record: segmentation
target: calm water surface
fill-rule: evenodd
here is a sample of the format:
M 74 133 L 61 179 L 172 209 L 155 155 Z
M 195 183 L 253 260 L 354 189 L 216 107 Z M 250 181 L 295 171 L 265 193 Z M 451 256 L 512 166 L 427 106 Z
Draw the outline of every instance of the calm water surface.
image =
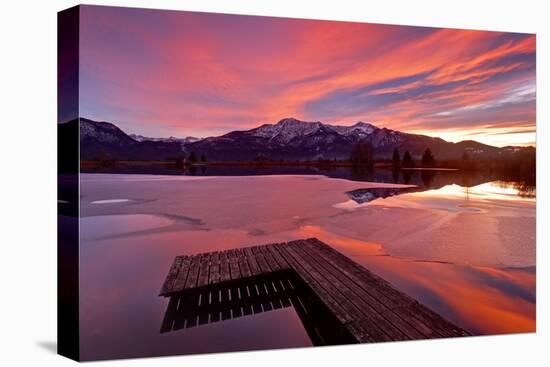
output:
M 165 333 L 159 331 L 169 301 L 157 295 L 174 256 L 310 237 L 317 237 L 384 278 L 444 316 L 475 334 L 491 334 L 535 331 L 535 202 L 533 189 L 527 190 L 517 183 L 485 182 L 466 187 L 453 180 L 450 184 L 410 187 L 374 184 L 314 175 L 257 176 L 253 177 L 169 176 L 125 174 L 83 174 L 81 190 L 81 350 L 84 359 L 146 356 L 308 346 L 312 344 L 293 307 Z M 432 182 L 445 182 L 442 178 L 432 177 Z

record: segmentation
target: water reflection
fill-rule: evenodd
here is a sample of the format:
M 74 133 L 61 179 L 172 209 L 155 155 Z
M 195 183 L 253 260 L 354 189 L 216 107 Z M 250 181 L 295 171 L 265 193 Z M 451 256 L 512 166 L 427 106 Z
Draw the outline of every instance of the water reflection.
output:
M 313 344 L 306 325 L 294 307 L 286 307 L 218 322 L 209 322 L 197 327 L 174 329 L 180 314 L 167 312 L 169 300 L 156 296 L 174 256 L 316 237 L 371 270 L 454 323 L 476 334 L 527 332 L 535 330 L 535 199 L 522 194 L 522 185 L 506 185 L 499 182 L 488 183 L 490 176 L 467 178 L 456 172 L 436 172 L 427 189 L 419 171 L 410 172 L 411 182 L 419 185 L 416 191 L 364 203 L 356 210 L 345 210 L 334 205 L 346 200 L 356 204 L 345 192 L 377 187 L 368 183 L 315 176 L 200 177 L 200 169 L 195 177 L 136 175 L 81 175 L 80 217 L 80 340 L 83 359 L 148 356 L 305 346 Z M 393 171 L 379 172 L 373 177 L 391 183 Z M 172 321 L 170 332 L 158 333 L 164 318 Z M 94 201 L 130 198 L 132 202 L 114 202 L 98 205 Z
M 534 199 L 536 196 L 536 189 L 535 185 L 524 182 L 519 182 L 511 181 L 513 182 L 505 181 L 494 181 L 494 185 L 499 187 L 502 189 L 513 189 L 507 192 L 512 192 L 523 198 Z
M 421 173 L 421 177 L 423 184 L 424 187 L 432 187 L 432 184 L 436 174 L 436 172 L 432 170 L 422 170 Z
M 536 273 L 534 267 L 511 268 L 513 267 L 500 268 L 485 266 L 475 266 L 459 265 L 447 262 L 429 261 L 391 256 L 384 251 L 382 245 L 335 234 L 314 225 L 301 228 L 301 236 L 315 236 L 388 281 L 401 290 L 417 299 L 445 317 L 476 335 L 509 333 L 514 332 L 534 332 L 536 325 L 535 315 L 536 301 Z
M 436 189 L 449 185 L 455 184 L 465 187 L 477 186 L 483 183 L 499 181 L 499 185 L 515 188 L 520 196 L 530 198 L 536 195 L 536 184 L 534 180 L 529 182 L 510 176 L 502 176 L 494 172 L 424 169 L 405 169 L 401 170 L 381 169 L 355 169 L 348 167 L 283 166 L 210 166 L 204 165 L 179 168 L 166 165 L 139 165 L 135 165 L 103 167 L 81 167 L 82 173 L 107 173 L 130 174 L 207 176 L 248 176 L 271 175 L 323 175 L 328 177 L 349 179 L 354 181 L 375 182 L 382 182 L 411 185 L 415 185 L 422 189 Z
M 467 199 L 472 198 L 498 200 L 534 201 L 536 197 L 536 189 L 521 182 L 516 182 L 494 181 L 470 187 L 465 187 L 455 184 L 449 185 L 436 189 L 432 189 L 428 186 L 404 187 L 380 187 L 359 189 L 346 192 L 346 195 L 356 203 L 361 204 L 368 203 L 380 198 L 384 199 L 386 198 L 409 193 L 418 193 L 427 192 L 426 195 L 430 197 L 462 197 Z M 432 172 L 432 179 L 434 177 Z
M 485 183 L 470 187 L 466 187 L 454 184 L 445 186 L 437 190 L 428 191 L 420 189 L 416 190 L 417 196 L 444 197 L 457 197 L 469 199 L 490 200 L 499 200 L 523 202 L 535 202 L 535 188 L 526 188 L 522 183 L 510 182 L 496 181 Z
M 369 188 L 365 189 L 360 189 L 347 192 L 346 193 L 352 200 L 359 204 L 366 203 L 375 200 L 379 198 L 385 198 L 405 193 L 410 192 L 416 191 L 416 188 Z
M 300 319 L 309 337 L 314 345 L 330 345 L 355 343 L 354 339 L 336 318 L 298 276 L 294 271 L 285 270 L 243 279 L 230 281 L 190 290 L 171 296 L 161 326 L 161 333 L 191 328 L 202 325 L 259 314 L 284 308 L 293 307 Z

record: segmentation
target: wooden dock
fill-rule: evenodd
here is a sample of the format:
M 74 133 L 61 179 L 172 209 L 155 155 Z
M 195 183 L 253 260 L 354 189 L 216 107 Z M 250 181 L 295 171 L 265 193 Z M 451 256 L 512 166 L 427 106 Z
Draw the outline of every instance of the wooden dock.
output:
M 285 307 L 294 306 L 314 344 L 357 343 L 466 336 L 470 334 L 393 287 L 387 282 L 319 240 L 312 238 L 301 240 L 185 256 L 179 256 L 175 258 L 160 292 L 160 296 L 171 297 L 161 330 L 163 332 L 234 318 Z

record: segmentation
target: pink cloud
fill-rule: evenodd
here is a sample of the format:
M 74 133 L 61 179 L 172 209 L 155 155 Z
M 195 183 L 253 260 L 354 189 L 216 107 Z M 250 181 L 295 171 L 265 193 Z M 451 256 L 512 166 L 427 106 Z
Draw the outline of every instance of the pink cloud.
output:
M 274 18 L 84 6 L 82 14 L 81 47 L 81 112 L 88 117 L 118 122 L 125 130 L 153 135 L 211 135 L 255 126 L 290 116 L 304 119 L 351 124 L 363 119 L 393 129 L 443 131 L 474 131 L 482 126 L 492 126 L 503 120 L 496 108 L 472 122 L 467 106 L 496 105 L 497 101 L 505 101 L 512 91 L 535 80 L 535 36 L 506 33 Z M 534 92 L 529 98 L 517 99 L 509 98 L 501 112 L 519 111 L 517 124 L 535 127 Z M 417 80 L 405 80 L 420 75 Z

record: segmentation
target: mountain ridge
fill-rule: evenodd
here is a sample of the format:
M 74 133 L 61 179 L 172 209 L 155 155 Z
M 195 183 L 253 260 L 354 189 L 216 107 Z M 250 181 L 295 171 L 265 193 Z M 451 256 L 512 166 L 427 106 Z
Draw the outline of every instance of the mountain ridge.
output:
M 353 145 L 360 141 L 365 141 L 370 143 L 376 156 L 381 159 L 390 157 L 395 146 L 402 152 L 409 150 L 413 156 L 420 156 L 428 146 L 440 157 L 449 158 L 461 157 L 465 151 L 471 151 L 473 155 L 480 150 L 496 153 L 499 148 L 476 142 L 454 143 L 446 141 L 440 138 L 417 134 L 406 133 L 376 126 L 370 123 L 360 121 L 350 126 L 325 124 L 319 121 L 312 122 L 299 120 L 294 118 L 285 118 L 274 124 L 264 124 L 248 130 L 238 130 L 216 137 L 209 137 L 187 145 L 185 149 L 189 151 L 205 152 L 216 160 L 253 160 L 255 151 L 273 159 L 348 159 Z
M 318 121 L 303 121 L 290 117 L 273 124 L 266 123 L 248 130 L 235 130 L 219 136 L 214 136 L 201 139 L 191 137 L 183 138 L 149 138 L 133 134 L 127 134 L 112 123 L 81 118 L 80 129 L 81 155 L 82 159 L 93 159 L 101 153 L 119 160 L 147 160 L 166 159 L 193 153 L 198 156 L 204 154 L 211 160 L 227 161 L 236 160 L 253 160 L 260 154 L 269 159 L 282 160 L 348 159 L 353 146 L 360 141 L 370 143 L 377 158 L 390 158 L 394 148 L 398 148 L 402 155 L 407 149 L 414 157 L 418 157 L 429 147 L 438 159 L 457 159 L 462 157 L 465 152 L 474 156 L 490 157 L 511 154 L 517 150 L 526 148 L 510 147 L 500 148 L 470 140 L 453 143 L 440 138 L 377 127 L 373 124 L 360 121 L 350 126 L 329 124 Z
M 102 121 L 95 121 L 84 118 L 76 119 L 66 124 L 79 124 L 80 134 L 80 160 L 162 160 L 181 157 L 182 153 L 182 148 L 180 143 L 176 142 L 152 141 L 138 141 L 133 139 L 113 123 Z M 60 134 L 64 131 L 60 129 Z

